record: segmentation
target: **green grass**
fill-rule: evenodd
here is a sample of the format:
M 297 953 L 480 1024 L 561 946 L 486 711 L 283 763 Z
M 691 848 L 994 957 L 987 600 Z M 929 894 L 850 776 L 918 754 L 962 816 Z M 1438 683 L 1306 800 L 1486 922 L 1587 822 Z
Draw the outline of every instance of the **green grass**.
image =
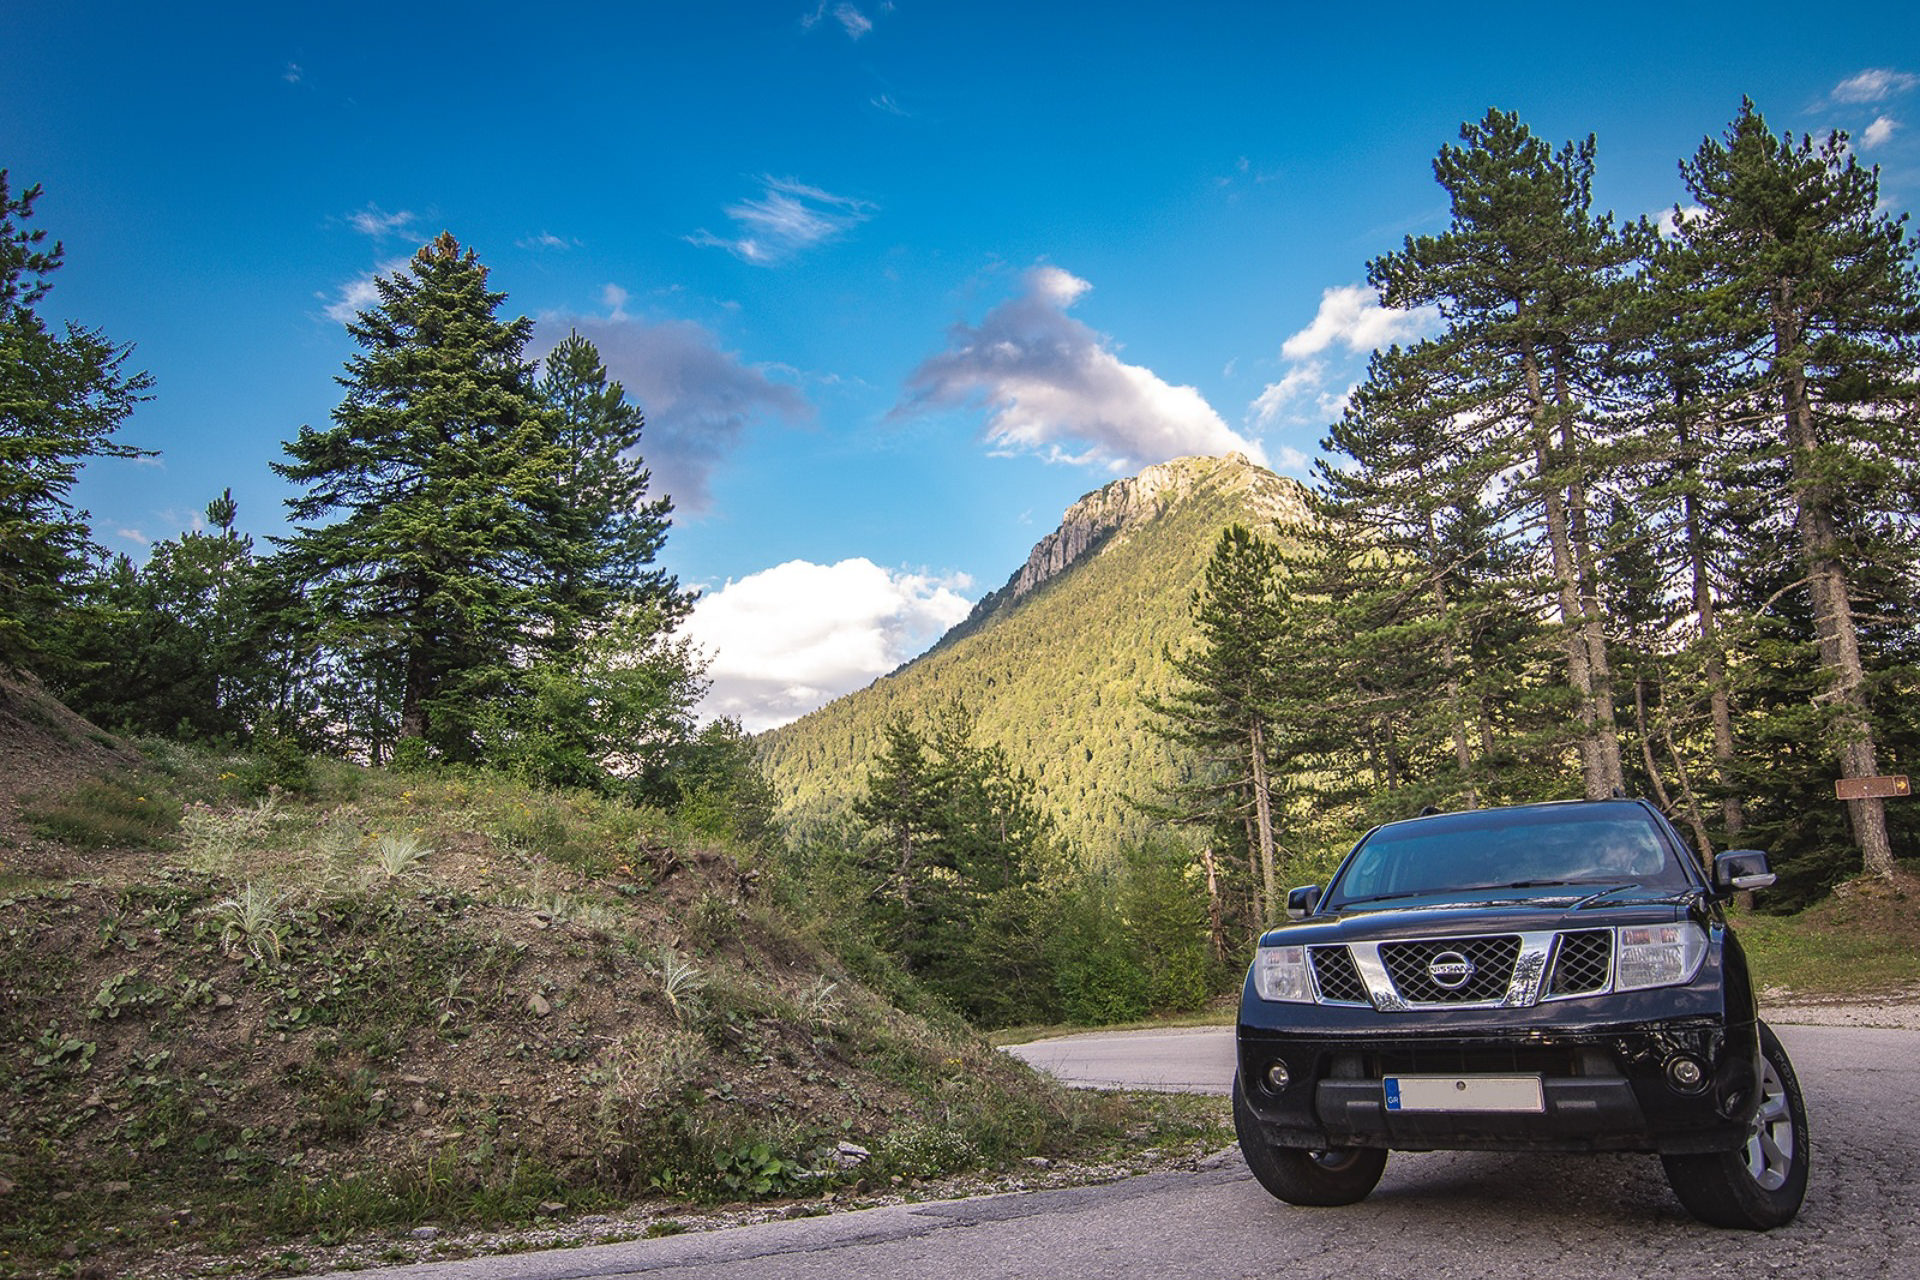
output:
M 162 848 L 178 827 L 181 813 L 178 801 L 146 779 L 134 778 L 87 778 L 66 792 L 35 798 L 22 805 L 22 811 L 35 835 L 81 849 L 132 848 Z
M 1883 996 L 1920 987 L 1920 923 L 1913 918 L 1914 901 L 1887 898 L 1864 902 L 1853 899 L 1830 900 L 1791 917 L 1744 914 L 1734 921 L 1760 987 L 1785 988 L 1800 997 L 1843 999 Z
M 1149 1030 L 1190 1027 L 1233 1026 L 1239 998 L 1236 993 L 1230 997 L 1217 998 L 1204 1008 L 1188 1012 L 1157 1015 L 1148 1018 L 1094 1027 L 1070 1023 L 1028 1025 L 997 1029 L 987 1033 L 991 1044 L 1001 1047 L 1068 1035 L 1099 1031 Z

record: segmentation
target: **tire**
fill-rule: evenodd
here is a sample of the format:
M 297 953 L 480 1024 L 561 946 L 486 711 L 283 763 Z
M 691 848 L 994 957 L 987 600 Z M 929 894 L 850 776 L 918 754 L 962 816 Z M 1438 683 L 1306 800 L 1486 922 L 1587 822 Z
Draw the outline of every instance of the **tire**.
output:
M 1383 1149 L 1341 1148 L 1317 1151 L 1272 1146 L 1264 1137 L 1236 1077 L 1232 1088 L 1233 1110 L 1237 1138 L 1248 1167 L 1262 1187 L 1279 1200 L 1300 1206 L 1340 1206 L 1356 1203 L 1366 1198 L 1381 1179 L 1389 1152 Z
M 1710 1225 L 1730 1229 L 1769 1230 L 1792 1222 L 1804 1200 L 1810 1165 L 1809 1127 L 1800 1086 L 1788 1056 L 1773 1032 L 1763 1023 L 1759 1027 L 1762 1063 L 1761 1102 L 1745 1147 L 1732 1152 L 1662 1157 L 1667 1179 L 1678 1199 L 1694 1217 Z

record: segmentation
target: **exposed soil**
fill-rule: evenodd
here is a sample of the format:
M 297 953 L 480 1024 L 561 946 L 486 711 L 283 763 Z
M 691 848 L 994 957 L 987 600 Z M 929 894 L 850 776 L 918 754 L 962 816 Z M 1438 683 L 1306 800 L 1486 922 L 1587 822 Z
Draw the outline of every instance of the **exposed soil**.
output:
M 753 878 L 721 850 L 639 829 L 613 845 L 559 855 L 564 845 L 613 829 L 597 802 L 485 783 L 442 783 L 430 798 L 389 790 L 320 808 L 288 801 L 187 807 L 188 818 L 243 832 L 233 860 L 191 857 L 184 835 L 149 849 L 74 850 L 32 833 L 19 813 L 96 774 L 142 779 L 138 757 L 27 688 L 0 691 L 0 978 L 0 1275 L 187 1276 L 214 1266 L 256 1275 L 527 1246 L 701 1226 L 1074 1175 L 1039 1167 L 1107 1138 L 1127 1108 L 1068 1094 L 960 1027 L 915 1019 L 847 973 L 815 940 L 763 900 Z M 410 829 L 431 851 L 421 867 L 384 882 L 367 863 L 377 835 Z M 272 906 L 257 933 L 236 930 L 245 878 Z M 329 888 L 328 835 L 343 837 L 358 878 Z M 752 1167 L 771 1149 L 800 1161 L 755 1190 Z M 1015 1174 L 931 1186 L 947 1171 L 1009 1162 Z M 771 1207 L 695 1211 L 689 1204 L 730 1198 L 771 1201 Z M 524 1224 L 510 1233 L 474 1228 L 488 1220 Z M 391 1205 L 416 1203 L 415 1215 L 397 1222 Z M 675 990 L 674 965 L 693 970 Z

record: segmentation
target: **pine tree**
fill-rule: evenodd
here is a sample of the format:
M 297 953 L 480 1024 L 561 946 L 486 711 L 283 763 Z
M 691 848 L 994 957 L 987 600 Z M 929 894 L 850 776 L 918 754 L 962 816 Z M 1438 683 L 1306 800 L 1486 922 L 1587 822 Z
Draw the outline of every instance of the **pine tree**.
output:
M 1492 109 L 1480 123 L 1462 126 L 1463 146 L 1444 146 L 1433 168 L 1451 198 L 1453 222 L 1445 233 L 1408 239 L 1403 250 L 1370 263 L 1369 277 L 1389 307 L 1438 306 L 1450 327 L 1439 343 L 1450 350 L 1460 378 L 1477 385 L 1477 412 L 1460 420 L 1458 450 L 1481 457 L 1483 474 L 1511 476 L 1516 515 L 1545 532 L 1549 593 L 1560 618 L 1565 678 L 1578 719 L 1584 788 L 1590 798 L 1611 795 L 1624 784 L 1598 575 L 1593 504 L 1607 474 L 1605 425 L 1596 407 L 1605 395 L 1612 325 L 1637 248 L 1591 207 L 1595 140 L 1566 144 L 1557 153 L 1510 114 Z
M 1250 852 L 1259 870 L 1255 918 L 1269 918 L 1278 896 L 1274 795 L 1293 756 L 1274 711 L 1281 698 L 1276 680 L 1289 668 L 1285 647 L 1289 606 L 1277 545 L 1236 524 L 1222 530 L 1190 606 L 1197 634 L 1193 649 L 1166 657 L 1184 684 L 1174 695 L 1146 703 L 1158 719 L 1154 731 L 1167 740 L 1200 753 L 1206 772 L 1176 791 L 1165 811 L 1183 821 L 1210 824 L 1225 814 L 1245 824 Z
M 1783 476 L 1790 508 L 1785 521 L 1805 585 L 1824 688 L 1824 740 L 1846 778 L 1872 777 L 1880 772 L 1879 744 L 1869 687 L 1872 642 L 1863 636 L 1860 617 L 1873 611 L 1868 585 L 1909 583 L 1915 568 L 1912 494 L 1920 489 L 1919 277 L 1903 223 L 1880 210 L 1877 171 L 1861 166 L 1838 133 L 1821 140 L 1774 136 L 1749 100 L 1722 139 L 1707 138 L 1681 173 L 1702 214 L 1680 220 L 1680 238 L 1695 260 L 1708 315 L 1726 337 L 1750 417 L 1746 445 L 1754 464 Z M 1894 861 L 1882 800 L 1848 801 L 1853 832 L 1868 871 L 1891 876 Z
M 523 357 L 532 322 L 495 316 L 506 295 L 488 288 L 488 269 L 445 232 L 418 252 L 404 270 L 376 281 L 379 301 L 347 326 L 359 349 L 338 381 L 347 391 L 327 431 L 303 427 L 275 471 L 308 490 L 288 503 L 300 524 L 276 557 L 276 570 L 302 600 L 304 627 L 380 701 L 376 708 L 335 706 L 330 713 L 360 725 L 364 741 L 377 758 L 393 738 L 458 759 L 476 754 L 473 720 L 484 701 L 506 689 L 515 659 L 550 635 L 554 618 L 543 602 L 558 535 L 553 526 L 565 463 Z
M 5 169 L 0 169 L 0 670 L 20 670 L 42 656 L 42 637 L 53 614 L 72 603 L 76 584 L 85 574 L 94 548 L 84 512 L 76 512 L 68 499 L 86 458 L 151 456 L 151 452 L 117 442 L 113 435 L 153 385 L 148 373 L 127 370 L 132 345 L 114 343 L 99 330 L 68 322 L 58 335 L 37 312 L 65 255 L 62 243 L 46 246 L 46 230 L 27 226 L 43 190 L 36 183 L 13 196 Z
M 52 684 L 70 706 L 99 723 L 150 734 L 211 737 L 249 734 L 262 713 L 273 680 L 251 614 L 256 570 L 252 538 L 234 529 L 237 510 L 229 489 L 207 506 L 207 531 L 190 531 L 151 546 L 146 564 L 137 566 L 125 555 L 115 557 L 86 585 L 83 605 L 62 615 L 63 657 Z

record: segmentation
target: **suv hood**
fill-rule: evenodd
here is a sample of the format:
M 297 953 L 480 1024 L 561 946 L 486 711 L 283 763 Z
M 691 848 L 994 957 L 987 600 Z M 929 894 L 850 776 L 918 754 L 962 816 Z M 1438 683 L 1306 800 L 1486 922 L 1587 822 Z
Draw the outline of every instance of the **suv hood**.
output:
M 1589 885 L 1487 890 L 1360 903 L 1279 926 L 1262 935 L 1261 946 L 1292 946 L 1348 941 L 1592 928 L 1669 922 L 1703 915 L 1703 895 L 1699 889 L 1646 888 L 1632 885 Z

